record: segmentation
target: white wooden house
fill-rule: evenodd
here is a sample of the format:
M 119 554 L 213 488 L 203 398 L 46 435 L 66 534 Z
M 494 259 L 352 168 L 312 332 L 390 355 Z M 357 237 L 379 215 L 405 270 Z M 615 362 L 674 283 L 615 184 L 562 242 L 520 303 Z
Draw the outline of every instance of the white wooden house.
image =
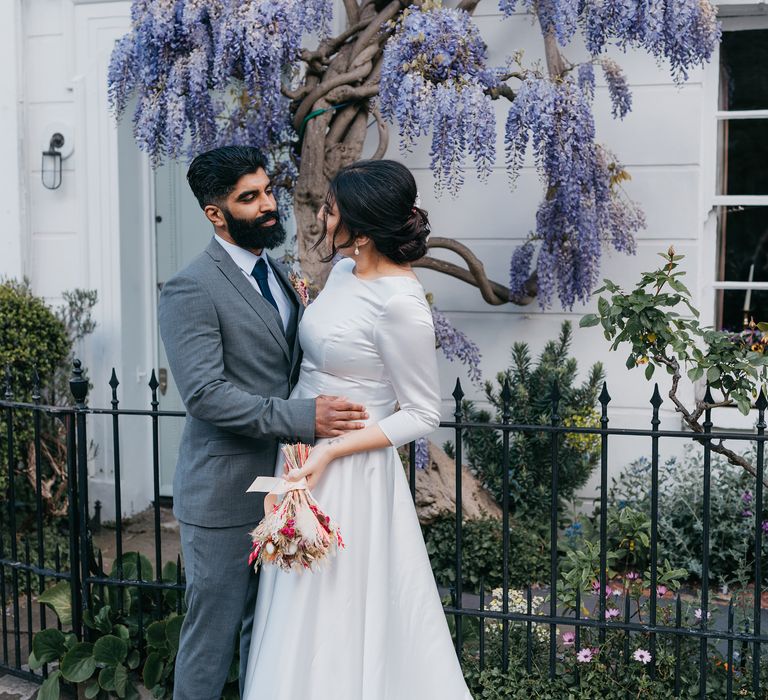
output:
M 210 233 L 184 179 L 185 165 L 168 165 L 154 173 L 131 139 L 129 123 L 116 126 L 107 108 L 106 72 L 112 44 L 130 28 L 128 0 L 1 0 L 0 5 L 0 276 L 29 277 L 36 292 L 56 304 L 63 290 L 79 287 L 98 290 L 97 329 L 81 351 L 94 385 L 89 404 L 108 406 L 110 370 L 117 368 L 122 406 L 149 407 L 147 384 L 152 369 L 167 367 L 157 333 L 156 304 L 159 285 L 202 247 Z M 751 304 L 754 315 L 768 318 L 768 252 L 758 242 L 768 228 L 768 10 L 764 2 L 724 0 L 718 3 L 727 47 L 678 87 L 666 68 L 641 52 L 616 53 L 632 85 L 634 108 L 624 121 L 612 120 L 605 87 L 598 82 L 596 105 L 599 138 L 615 151 L 633 175 L 625 189 L 644 206 L 649 226 L 639 237 L 637 256 L 606 255 L 603 274 L 629 284 L 658 263 L 657 253 L 672 245 L 686 256 L 687 280 L 706 323 L 738 325 L 747 288 L 752 287 Z M 420 179 L 422 203 L 430 212 L 435 233 L 462 239 L 482 258 L 491 277 L 506 283 L 511 249 L 531 231 L 542 188 L 532 167 L 526 168 L 513 192 L 501 166 L 484 186 L 470 174 L 458 199 L 434 198 L 426 145 L 404 159 Z M 484 371 L 489 378 L 507 365 L 511 343 L 523 339 L 536 351 L 557 332 L 563 318 L 577 322 L 587 308 L 541 310 L 538 305 L 489 307 L 473 288 L 431 272 L 421 272 L 422 281 L 456 325 L 480 344 Z M 650 426 L 649 400 L 652 388 L 639 371 L 627 372 L 622 354 L 609 354 L 600 332 L 595 329 L 576 331 L 574 351 L 583 369 L 598 358 L 606 364 L 611 401 L 611 426 Z M 152 497 L 150 421 L 125 418 L 123 428 L 123 501 L 127 513 L 144 508 Z M 544 55 L 539 31 L 524 14 L 502 21 L 495 0 L 483 0 L 474 17 L 490 46 L 492 61 L 522 47 L 529 62 Z M 110 425 L 93 420 L 90 431 L 101 450 L 92 465 L 91 497 L 112 502 Z M 53 191 L 41 182 L 41 158 L 55 132 L 65 136 L 62 184 Z M 163 429 L 161 492 L 170 496 L 174 444 L 181 426 L 168 423 Z M 649 449 L 641 440 L 629 438 L 610 447 L 613 473 Z M 451 388 L 463 368 L 441 361 L 446 417 L 452 412 Z M 721 425 L 749 428 L 754 421 L 731 412 L 718 419 Z M 161 408 L 180 407 L 170 377 Z M 679 418 L 665 409 L 662 427 L 679 427 Z M 754 261 L 753 282 L 746 273 Z M 480 396 L 465 380 L 470 395 Z M 578 59 L 578 47 L 567 52 Z M 737 191 L 739 181 L 750 185 Z

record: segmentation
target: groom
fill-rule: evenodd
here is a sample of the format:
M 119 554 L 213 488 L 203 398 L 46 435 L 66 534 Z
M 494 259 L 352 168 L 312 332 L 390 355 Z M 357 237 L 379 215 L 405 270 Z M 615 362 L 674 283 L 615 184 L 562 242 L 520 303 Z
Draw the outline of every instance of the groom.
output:
M 288 400 L 297 379 L 301 356 L 296 329 L 304 308 L 283 267 L 264 252 L 283 243 L 285 237 L 265 163 L 257 149 L 231 145 L 204 153 L 193 160 L 186 177 L 215 234 L 205 251 L 164 285 L 159 304 L 160 330 L 172 373 L 188 411 L 174 481 L 174 512 L 179 521 L 186 576 L 187 613 L 183 624 L 175 670 L 174 699 L 179 700 L 219 700 L 240 632 L 241 691 L 245 674 L 258 578 L 247 564 L 250 541 L 248 533 L 263 516 L 263 495 L 245 493 L 256 475 L 273 475 L 279 441 L 312 443 L 316 437 L 334 436 L 363 426 L 364 408 L 339 397 L 321 396 L 316 399 Z

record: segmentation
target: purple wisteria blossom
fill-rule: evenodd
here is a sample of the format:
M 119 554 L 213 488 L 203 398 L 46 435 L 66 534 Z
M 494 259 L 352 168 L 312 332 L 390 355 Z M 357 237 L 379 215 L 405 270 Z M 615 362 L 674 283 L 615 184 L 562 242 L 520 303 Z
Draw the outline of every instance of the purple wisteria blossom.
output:
M 421 469 L 423 470 L 428 468 L 430 463 L 430 453 L 429 440 L 426 438 L 420 438 L 416 440 L 415 465 L 417 469 Z
M 432 132 L 431 163 L 437 191 L 445 188 L 454 195 L 463 182 L 463 171 L 467 153 L 472 157 L 480 179 L 487 177 L 495 160 L 496 120 L 492 101 L 486 90 L 496 74 L 486 66 L 486 45 L 467 12 L 435 6 L 422 10 L 415 7 L 408 8 L 402 15 L 384 49 L 381 81 L 379 92 L 382 115 L 398 122 L 402 150 L 408 151 L 418 138 Z
M 632 96 L 628 86 L 627 79 L 620 66 L 616 62 L 611 59 L 602 59 L 601 64 L 612 104 L 612 113 L 615 118 L 623 118 L 631 110 L 632 102 Z
M 165 158 L 177 158 L 226 143 L 250 144 L 260 148 L 277 162 L 282 160 L 281 145 L 292 138 L 289 101 L 280 91 L 286 68 L 297 61 L 303 36 L 310 31 L 326 31 L 331 19 L 332 0 L 133 0 L 131 32 L 116 43 L 112 56 L 108 74 L 110 106 L 119 118 L 127 108 L 131 97 L 135 96 L 134 135 L 139 146 L 158 164 Z
M 510 265 L 510 298 L 523 297 L 526 293 L 526 284 L 530 275 L 530 270 L 535 250 L 533 241 L 529 241 L 516 249 L 512 257 Z
M 481 357 L 478 346 L 462 332 L 454 327 L 443 313 L 433 306 L 432 313 L 437 345 L 451 362 L 455 359 L 467 366 L 470 378 L 473 382 L 480 382 L 482 376 L 480 368 L 480 361 Z
M 509 111 L 506 126 L 507 165 L 514 179 L 523 165 L 527 147 L 531 145 L 536 166 L 547 187 L 547 195 L 537 211 L 536 237 L 541 243 L 536 266 L 539 302 L 545 307 L 549 305 L 556 290 L 563 307 L 571 308 L 577 300 L 586 301 L 595 287 L 604 242 L 623 252 L 634 252 L 634 235 L 645 223 L 637 205 L 622 197 L 619 187 L 623 170 L 610 153 L 596 144 L 591 83 L 582 76 L 554 81 L 546 77 L 529 76 L 523 83 Z M 511 283 L 517 291 L 530 263 L 530 250 L 516 252 L 512 262 Z
M 657 58 L 669 61 L 674 76 L 678 79 L 685 79 L 690 68 L 709 59 L 720 35 L 720 29 L 713 5 L 707 0 L 647 0 L 640 2 L 625 0 L 500 0 L 499 7 L 504 14 L 509 15 L 519 10 L 535 11 L 543 31 L 552 31 L 561 45 L 566 45 L 572 40 L 578 29 L 582 28 L 588 50 L 596 56 L 612 44 L 622 48 L 642 48 Z

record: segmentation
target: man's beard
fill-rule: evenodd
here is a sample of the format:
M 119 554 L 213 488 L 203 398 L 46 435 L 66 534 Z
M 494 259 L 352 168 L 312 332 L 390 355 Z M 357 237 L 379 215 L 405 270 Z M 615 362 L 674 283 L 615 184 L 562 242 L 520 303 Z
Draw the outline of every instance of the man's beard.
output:
M 235 217 L 226 209 L 222 208 L 222 212 L 226 220 L 230 236 L 239 247 L 258 250 L 265 249 L 272 249 L 280 245 L 284 242 L 286 235 L 277 211 L 271 212 L 255 219 L 239 219 Z M 273 225 L 265 225 L 271 221 L 275 221 Z

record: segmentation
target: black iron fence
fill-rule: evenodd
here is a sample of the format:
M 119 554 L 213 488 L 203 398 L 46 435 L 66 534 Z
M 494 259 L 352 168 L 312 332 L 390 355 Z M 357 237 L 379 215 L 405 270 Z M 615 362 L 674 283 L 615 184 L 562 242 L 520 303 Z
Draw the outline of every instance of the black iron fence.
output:
M 494 663 L 502 673 L 514 666 L 547 680 L 569 673 L 574 679 L 599 650 L 586 644 L 621 636 L 620 654 L 627 664 L 634 640 L 641 639 L 648 656 L 638 658 L 652 680 L 657 676 L 657 659 L 666 658 L 673 695 L 690 697 L 690 680 L 681 670 L 681 659 L 695 644 L 698 655 L 696 686 L 699 698 L 712 697 L 712 673 L 721 674 L 722 697 L 732 698 L 736 686 L 758 698 L 768 697 L 764 648 L 768 639 L 762 628 L 764 567 L 764 460 L 767 399 L 763 393 L 757 398 L 757 423 L 753 431 L 714 432 L 711 410 L 705 411 L 704 433 L 660 429 L 662 400 L 657 386 L 651 399 L 651 419 L 645 429 L 609 428 L 609 394 L 605 386 L 599 398 L 599 423 L 589 428 L 563 424 L 559 414 L 561 397 L 555 384 L 548 423 L 540 425 L 513 424 L 509 386 L 504 387 L 500 422 L 478 424 L 465 421 L 462 387 L 456 382 L 454 420 L 440 424 L 453 432 L 456 470 L 455 573 L 445 604 L 459 656 L 479 673 Z M 2 648 L 0 671 L 42 682 L 50 668 L 31 670 L 26 661 L 37 631 L 63 624 L 37 597 L 62 581 L 67 586 L 71 618 L 64 621 L 79 639 L 92 638 L 98 607 L 109 600 L 115 608 L 131 607 L 141 661 L 147 656 L 147 626 L 167 611 L 182 613 L 184 582 L 181 560 L 164 567 L 161 519 L 159 420 L 183 419 L 184 413 L 159 410 L 158 381 L 152 372 L 147 409 L 120 408 L 117 376 L 111 374 L 111 408 L 94 408 L 87 406 L 88 382 L 76 360 L 70 385 L 73 401 L 67 406 L 44 405 L 37 381 L 33 382 L 28 401 L 14 393 L 14 378 L 7 371 L 4 396 L 0 403 L 4 424 L 0 433 L 5 499 L 0 521 L 0 595 Z M 754 482 L 749 514 L 754 520 L 754 547 L 751 557 L 752 600 L 750 614 L 738 619 L 731 601 L 724 625 L 710 620 L 710 503 L 713 447 L 727 440 L 754 447 Z M 681 594 L 660 597 L 659 526 L 660 440 L 696 442 L 702 451 L 701 587 L 690 594 L 700 613 L 695 624 L 684 624 Z M 609 565 L 608 462 L 611 440 L 635 436 L 650 446 L 650 529 L 647 580 L 634 601 L 645 613 L 632 612 L 628 581 L 617 585 Z M 466 591 L 463 570 L 462 468 L 467 437 L 473 431 L 496 431 L 501 443 L 502 590 L 489 594 L 483 583 Z M 510 480 L 517 466 L 510 463 L 510 442 L 521 435 L 547 435 L 550 465 L 548 576 L 510 597 Z M 590 436 L 599 443 L 600 498 L 596 517 L 599 552 L 591 588 L 580 584 L 567 591 L 562 576 L 563 509 L 560 496 L 558 444 L 569 436 Z M 130 415 L 150 420 L 152 440 L 154 571 L 143 556 L 129 557 L 124 550 L 121 485 L 121 419 Z M 89 425 L 94 419 L 111 421 L 111 466 L 114 477 L 114 562 L 109 573 L 93 540 L 94 523 L 88 494 Z M 59 446 L 58 473 L 67 515 L 58 519 L 58 538 L 52 543 L 46 533 L 47 509 L 51 493 L 50 462 L 56 459 L 45 443 L 52 433 Z M 410 445 L 409 479 L 413 495 L 416 489 L 416 447 Z M 27 474 L 25 496 L 19 493 L 19 472 Z M 594 605 L 594 614 L 585 614 L 587 599 Z M 711 656 L 713 648 L 721 660 L 714 667 Z

